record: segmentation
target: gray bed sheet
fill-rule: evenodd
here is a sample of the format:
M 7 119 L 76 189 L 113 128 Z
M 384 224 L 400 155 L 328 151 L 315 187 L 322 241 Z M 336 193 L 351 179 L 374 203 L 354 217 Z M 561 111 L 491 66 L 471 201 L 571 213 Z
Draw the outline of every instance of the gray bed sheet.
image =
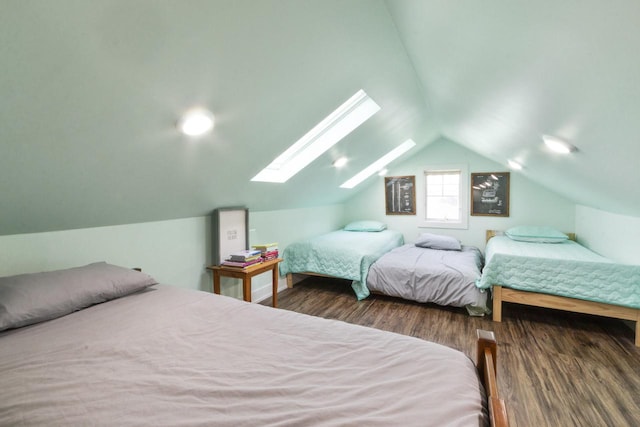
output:
M 475 281 L 481 277 L 483 258 L 479 248 L 463 245 L 461 251 L 427 249 L 410 244 L 405 244 L 386 253 L 371 266 L 367 280 L 367 286 L 371 291 L 424 303 L 433 303 L 444 306 L 465 307 L 471 315 L 482 315 L 490 312 L 487 302 L 488 293 L 477 288 Z
M 0 425 L 189 426 L 352 426 L 427 425 L 468 426 L 487 425 L 487 414 L 482 390 L 473 362 L 461 352 L 415 338 L 239 301 L 228 297 L 164 286 L 159 286 L 52 320 L 0 333 Z

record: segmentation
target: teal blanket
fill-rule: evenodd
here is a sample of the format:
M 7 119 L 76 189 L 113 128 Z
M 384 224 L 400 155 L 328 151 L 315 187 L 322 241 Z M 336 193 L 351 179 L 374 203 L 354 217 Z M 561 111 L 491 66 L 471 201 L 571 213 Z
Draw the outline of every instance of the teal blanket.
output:
M 339 230 L 310 239 L 292 244 L 286 247 L 283 253 L 283 260 L 280 264 L 280 274 L 311 272 L 345 279 L 352 280 L 352 286 L 359 300 L 366 298 L 370 293 L 366 285 L 366 280 L 369 268 L 380 256 L 394 248 L 400 246 L 404 243 L 403 235 L 398 231 L 386 230 L 378 232 L 359 232 Z
M 476 281 L 478 288 L 489 288 L 494 284 L 521 290 L 543 293 L 636 308 L 640 308 L 640 265 L 618 264 L 593 252 L 573 241 L 551 244 L 520 242 L 512 240 L 505 236 L 497 236 L 489 240 L 486 249 L 486 262 L 481 278 Z

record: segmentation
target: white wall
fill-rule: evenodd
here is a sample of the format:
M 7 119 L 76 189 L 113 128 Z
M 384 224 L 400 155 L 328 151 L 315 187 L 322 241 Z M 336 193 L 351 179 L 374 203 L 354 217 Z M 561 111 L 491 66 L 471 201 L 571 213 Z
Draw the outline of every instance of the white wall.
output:
M 406 242 L 412 242 L 420 233 L 427 232 L 451 235 L 461 240 L 464 244 L 471 245 L 484 249 L 485 243 L 485 230 L 490 229 L 504 230 L 514 225 L 546 225 L 555 227 L 563 231 L 570 232 L 574 231 L 575 204 L 551 191 L 533 183 L 518 172 L 510 171 L 510 217 L 492 217 L 470 216 L 468 229 L 462 230 L 418 227 L 424 215 L 424 206 L 421 202 L 421 196 L 424 192 L 423 175 L 426 165 L 442 165 L 467 164 L 470 173 L 479 172 L 508 172 L 508 168 L 479 155 L 451 141 L 442 138 L 416 153 L 407 160 L 389 170 L 388 176 L 416 175 L 416 198 L 417 216 L 397 215 L 387 216 L 385 212 L 384 177 L 376 177 L 373 183 L 364 191 L 345 203 L 345 213 L 348 220 L 373 219 L 386 222 L 389 228 L 403 232 Z
M 211 275 L 205 267 L 211 263 L 211 218 L 206 216 L 192 218 L 115 226 L 16 235 L 0 236 L 0 276 L 67 268 L 99 261 L 130 267 L 139 267 L 162 283 L 188 288 L 212 291 Z M 258 212 L 250 212 L 250 244 L 278 241 L 282 249 L 291 242 L 339 228 L 342 224 L 343 209 L 342 204 L 308 209 Z M 268 273 L 253 278 L 253 301 L 258 300 L 271 295 L 271 278 Z M 234 279 L 222 278 L 222 294 L 242 298 L 240 282 Z
M 580 205 L 576 205 L 576 230 L 578 241 L 601 255 L 619 262 L 640 265 L 640 251 L 637 244 L 640 239 L 640 218 L 616 214 Z

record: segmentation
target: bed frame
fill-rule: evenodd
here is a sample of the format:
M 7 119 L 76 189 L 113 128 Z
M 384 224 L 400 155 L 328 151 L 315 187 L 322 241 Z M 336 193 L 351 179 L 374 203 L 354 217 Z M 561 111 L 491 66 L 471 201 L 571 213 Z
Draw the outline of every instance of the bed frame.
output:
M 492 427 L 509 427 L 505 401 L 500 398 L 498 390 L 496 373 L 497 363 L 496 359 L 497 353 L 497 345 L 494 333 L 490 331 L 477 329 L 477 343 L 476 366 L 487 395 L 487 402 L 489 410 L 489 415 Z
M 294 273 L 287 273 L 286 278 L 287 287 L 289 288 L 293 288 L 294 284 L 293 283 L 293 276 L 294 274 L 299 275 L 312 276 L 330 278 L 346 280 L 350 280 L 348 279 L 340 278 L 340 277 L 323 274 L 311 272 L 298 272 Z
M 633 308 L 610 304 L 583 300 L 573 298 L 526 291 L 517 290 L 499 285 L 492 284 L 493 304 L 493 321 L 501 322 L 502 318 L 502 302 L 509 302 L 539 307 L 549 308 L 614 318 L 631 321 L 635 322 L 635 345 L 640 347 L 640 309 Z M 491 230 L 486 230 L 486 240 L 499 235 L 504 235 L 503 231 Z M 570 240 L 576 241 L 576 235 L 573 233 L 564 233 L 568 235 Z

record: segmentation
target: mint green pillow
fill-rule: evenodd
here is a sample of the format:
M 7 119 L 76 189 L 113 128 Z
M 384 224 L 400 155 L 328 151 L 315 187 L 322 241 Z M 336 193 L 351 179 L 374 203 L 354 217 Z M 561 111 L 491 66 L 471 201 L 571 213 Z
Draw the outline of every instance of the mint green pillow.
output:
M 565 234 L 551 227 L 545 226 L 518 226 L 508 229 L 505 233 L 511 240 L 539 243 L 561 243 L 568 240 L 568 236 Z
M 386 229 L 386 224 L 378 221 L 368 220 L 363 220 L 361 221 L 357 221 L 347 224 L 344 228 L 345 231 L 374 232 L 378 232 L 382 231 Z

